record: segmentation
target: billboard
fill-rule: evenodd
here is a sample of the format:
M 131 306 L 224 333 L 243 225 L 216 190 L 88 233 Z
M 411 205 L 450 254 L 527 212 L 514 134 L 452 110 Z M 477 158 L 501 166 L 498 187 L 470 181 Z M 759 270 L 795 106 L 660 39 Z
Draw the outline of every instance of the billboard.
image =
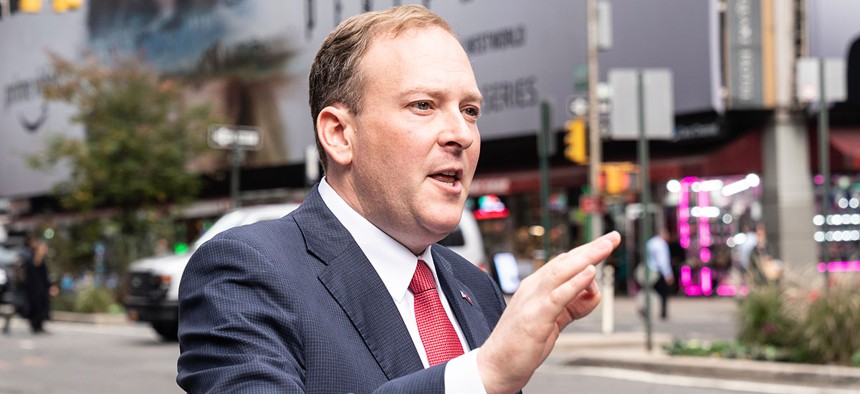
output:
M 773 16 L 771 0 L 728 0 L 726 8 L 726 45 L 727 105 L 733 109 L 756 109 L 774 106 L 775 93 L 773 84 L 774 70 L 766 62 L 774 57 L 773 34 L 763 26 L 771 26 Z
M 380 0 L 351 1 L 339 0 L 141 0 L 131 1 L 89 0 L 80 10 L 57 15 L 47 10 L 35 15 L 16 14 L 0 21 L 0 81 L 5 97 L 0 129 L 0 198 L 42 194 L 67 174 L 62 168 L 50 174 L 29 170 L 21 158 L 42 148 L 46 135 L 57 133 L 80 138 L 84 131 L 68 122 L 75 109 L 42 100 L 37 86 L 51 80 L 46 48 L 73 59 L 87 52 L 98 54 L 107 63 L 115 56 L 136 56 L 168 75 L 179 76 L 196 82 L 188 96 L 211 102 L 226 116 L 225 123 L 256 127 L 263 133 L 261 150 L 249 155 L 250 167 L 303 163 L 306 147 L 315 144 L 307 101 L 307 77 L 314 54 L 324 38 L 340 21 L 363 11 L 384 9 L 395 4 L 420 3 L 441 15 L 451 24 L 469 55 L 485 100 L 480 127 L 484 141 L 533 134 L 539 128 L 538 102 L 546 98 L 555 103 L 553 127 L 561 129 L 567 117 L 563 107 L 568 95 L 585 93 L 574 86 L 574 70 L 586 64 L 586 0 L 544 0 L 536 3 L 517 0 L 432 0 L 414 1 Z M 715 0 L 613 0 L 612 48 L 600 54 L 601 80 L 605 82 L 609 68 L 667 68 L 674 74 L 674 110 L 680 114 L 721 109 L 718 16 Z
M 820 58 L 836 58 L 845 59 L 846 67 L 846 81 L 847 99 L 845 104 L 852 108 L 860 108 L 860 25 L 856 21 L 856 15 L 860 15 L 860 2 L 853 0 L 830 0 L 825 2 L 807 2 L 808 36 L 809 57 Z
M 55 14 L 49 10 L 38 14 L 13 14 L 10 18 L 0 20 L 0 88 L 2 92 L 2 108 L 0 112 L 0 197 L 11 197 L 44 194 L 56 183 L 67 178 L 69 174 L 68 169 L 59 167 L 48 172 L 36 171 L 27 166 L 26 157 L 43 149 L 47 136 L 55 134 L 77 137 L 84 135 L 81 128 L 70 124 L 69 118 L 74 115 L 74 109 L 63 104 L 46 102 L 41 95 L 41 87 L 53 79 L 46 50 L 67 58 L 74 57 L 84 49 L 85 37 L 85 17 L 82 12 L 71 12 L 67 14 Z
M 832 57 L 847 58 L 850 47 L 860 39 L 860 27 L 855 16 L 860 15 L 860 2 L 853 0 L 829 0 L 827 1 L 810 1 L 806 2 L 807 9 L 809 54 L 810 57 Z

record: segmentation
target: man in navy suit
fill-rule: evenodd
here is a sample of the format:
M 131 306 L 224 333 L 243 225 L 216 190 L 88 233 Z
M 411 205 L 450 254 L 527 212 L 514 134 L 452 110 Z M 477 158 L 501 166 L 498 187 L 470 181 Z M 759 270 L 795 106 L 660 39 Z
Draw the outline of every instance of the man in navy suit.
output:
M 355 16 L 341 23 L 325 40 L 315 58 L 310 74 L 310 104 L 325 178 L 314 187 L 301 207 L 284 218 L 226 231 L 202 246 L 193 256 L 183 276 L 180 291 L 180 348 L 178 384 L 189 392 L 241 392 L 396 393 L 469 392 L 510 393 L 520 390 L 551 351 L 559 334 L 569 323 L 590 313 L 601 300 L 594 283 L 594 268 L 621 240 L 616 232 L 555 258 L 523 282 L 508 306 L 492 278 L 438 243 L 458 224 L 479 156 L 480 142 L 477 121 L 483 100 L 466 54 L 446 22 L 421 6 L 404 6 Z M 433 323 L 428 325 L 423 300 L 427 293 L 435 300 Z M 416 281 L 429 283 L 431 291 L 414 290 Z M 444 331 L 447 343 L 431 335 Z

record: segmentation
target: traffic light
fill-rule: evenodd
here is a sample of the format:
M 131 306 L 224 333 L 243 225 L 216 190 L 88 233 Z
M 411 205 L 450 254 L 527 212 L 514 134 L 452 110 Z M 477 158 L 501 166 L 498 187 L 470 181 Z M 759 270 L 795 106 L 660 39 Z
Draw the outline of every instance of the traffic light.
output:
M 638 166 L 632 163 L 625 162 L 611 163 L 601 163 L 600 171 L 601 173 L 601 189 L 608 195 L 616 195 L 629 192 L 634 191 L 636 186 L 635 181 L 638 170 Z
M 18 1 L 10 3 L 11 13 L 19 12 L 26 13 L 41 13 L 44 0 L 18 0 Z M 64 13 L 69 10 L 76 10 L 81 8 L 83 0 L 51 0 L 53 11 L 60 13 Z
M 611 195 L 618 194 L 626 190 L 629 186 L 629 173 L 627 173 L 623 167 L 612 165 L 608 165 L 605 167 L 606 185 L 606 193 Z
M 20 12 L 27 13 L 37 13 L 41 11 L 42 7 L 42 0 L 20 0 L 18 8 Z
M 565 126 L 566 132 L 564 139 L 565 145 L 564 155 L 569 160 L 578 164 L 586 164 L 588 160 L 587 149 L 586 129 L 584 120 L 581 118 L 575 118 L 566 122 Z
M 70 9 L 79 9 L 83 0 L 53 0 L 53 10 L 56 12 L 61 13 L 65 12 Z

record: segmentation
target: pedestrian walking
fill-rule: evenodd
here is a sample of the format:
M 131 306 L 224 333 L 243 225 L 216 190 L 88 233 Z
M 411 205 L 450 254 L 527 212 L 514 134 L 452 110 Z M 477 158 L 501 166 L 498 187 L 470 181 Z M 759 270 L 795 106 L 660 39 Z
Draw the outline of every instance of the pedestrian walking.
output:
M 755 281 L 751 271 L 751 262 L 753 251 L 758 247 L 758 237 L 752 226 L 749 224 L 744 224 L 742 233 L 744 234 L 742 241 L 737 247 L 737 267 L 740 274 L 741 281 L 741 285 L 748 286 Z
M 782 277 L 784 269 L 783 262 L 773 257 L 767 242 L 766 231 L 763 224 L 758 224 L 755 231 L 756 239 L 755 247 L 751 251 L 748 258 L 750 275 L 754 285 L 760 286 L 779 282 Z
M 653 273 L 648 277 L 642 273 L 645 267 L 640 268 L 637 274 L 637 279 L 642 287 L 651 286 L 659 294 L 661 307 L 660 312 L 660 318 L 665 321 L 668 317 L 668 299 L 671 295 L 673 286 L 675 282 L 674 278 L 674 274 L 671 263 L 671 255 L 668 242 L 669 238 L 669 232 L 665 229 L 660 229 L 657 233 L 648 240 L 646 244 L 646 262 L 647 268 Z M 640 307 L 640 314 L 644 315 L 645 311 Z
M 23 258 L 24 270 L 24 291 L 27 301 L 26 316 L 30 323 L 32 333 L 37 334 L 45 333 L 44 326 L 44 321 L 49 319 L 50 305 L 50 290 L 51 284 L 49 279 L 48 264 L 48 248 L 46 243 L 32 234 L 28 239 Z

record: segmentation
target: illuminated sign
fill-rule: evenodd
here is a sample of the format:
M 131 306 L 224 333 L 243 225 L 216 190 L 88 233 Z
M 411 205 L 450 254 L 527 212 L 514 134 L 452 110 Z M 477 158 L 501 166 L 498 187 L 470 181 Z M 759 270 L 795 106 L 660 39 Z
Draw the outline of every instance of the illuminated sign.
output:
M 477 203 L 477 208 L 474 212 L 475 220 L 502 219 L 509 217 L 509 211 L 504 204 L 499 198 L 498 196 L 490 194 L 479 197 Z

